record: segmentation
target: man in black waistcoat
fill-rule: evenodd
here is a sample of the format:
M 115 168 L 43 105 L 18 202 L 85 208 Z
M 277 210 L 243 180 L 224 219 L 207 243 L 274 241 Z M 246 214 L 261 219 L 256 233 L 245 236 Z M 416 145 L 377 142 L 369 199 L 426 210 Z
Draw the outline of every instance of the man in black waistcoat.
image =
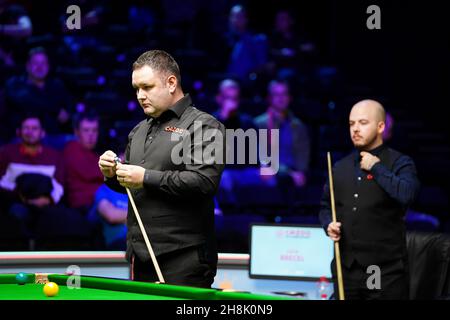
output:
M 113 161 L 117 154 L 110 150 L 106 151 L 99 159 L 99 166 L 109 187 L 120 192 L 125 192 L 125 187 L 129 188 L 135 202 L 166 283 L 202 287 L 211 287 L 217 268 L 217 251 L 214 224 L 214 196 L 217 190 L 224 166 L 223 156 L 225 131 L 224 125 L 210 115 L 195 108 L 189 95 L 182 92 L 179 66 L 169 53 L 158 50 L 152 50 L 142 54 L 133 65 L 132 84 L 136 91 L 137 98 L 147 118 L 139 123 L 130 133 L 125 155 L 125 164 L 117 164 Z M 129 205 L 127 221 L 127 258 L 131 265 L 131 276 L 133 280 L 155 282 L 158 278 L 131 205 Z M 214 138 L 206 137 L 208 132 L 213 134 Z
M 382 135 L 385 128 L 385 110 L 381 104 L 372 100 L 363 100 L 354 105 L 350 113 L 349 120 L 351 138 L 356 150 L 336 163 L 333 168 L 333 175 L 337 221 L 333 223 L 331 217 L 330 190 L 327 182 L 321 201 L 320 220 L 328 236 L 334 241 L 339 241 L 341 253 L 345 299 L 408 299 L 409 285 L 404 218 L 407 208 L 415 199 L 419 191 L 419 183 L 413 159 L 384 145 Z M 333 275 L 336 280 L 335 260 L 332 264 Z M 337 282 L 335 280 L 335 291 L 337 296 Z

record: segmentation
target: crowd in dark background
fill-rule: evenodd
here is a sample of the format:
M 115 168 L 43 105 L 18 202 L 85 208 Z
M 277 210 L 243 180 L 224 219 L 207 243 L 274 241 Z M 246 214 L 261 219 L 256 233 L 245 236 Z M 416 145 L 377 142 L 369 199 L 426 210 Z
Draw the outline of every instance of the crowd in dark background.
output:
M 449 232 L 449 136 L 442 116 L 444 84 L 448 74 L 448 36 L 436 15 L 442 14 L 437 7 L 416 7 L 402 3 L 382 3 L 382 30 L 369 30 L 366 26 L 368 4 L 363 1 L 353 4 L 332 0 L 315 2 L 281 1 L 203 1 L 199 0 L 169 1 L 12 1 L 0 0 L 0 185 L 1 189 L 0 220 L 0 246 L 1 250 L 104 249 L 124 249 L 126 199 L 106 188 L 97 165 L 98 155 L 108 149 L 123 153 L 129 131 L 144 117 L 131 86 L 131 65 L 142 52 L 152 49 L 163 49 L 172 54 L 180 65 L 183 87 L 192 97 L 198 108 L 214 114 L 229 128 L 279 128 L 284 138 L 281 145 L 282 167 L 274 182 L 254 177 L 251 169 L 233 174 L 235 167 L 228 168 L 216 199 L 216 220 L 220 252 L 246 252 L 248 248 L 248 227 L 250 222 L 318 223 L 318 206 L 326 176 L 326 152 L 331 150 L 334 162 L 352 150 L 348 129 L 348 114 L 352 105 L 360 100 L 370 98 L 380 101 L 389 113 L 391 130 L 387 143 L 412 157 L 417 165 L 422 188 L 419 198 L 407 215 L 407 228 Z M 66 23 L 70 14 L 65 11 L 73 3 L 81 8 L 81 30 L 68 30 Z M 279 114 L 275 127 L 266 120 L 273 113 Z M 10 163 L 27 164 L 26 168 L 18 166 L 11 168 Z M 419 25 L 407 17 L 421 17 Z

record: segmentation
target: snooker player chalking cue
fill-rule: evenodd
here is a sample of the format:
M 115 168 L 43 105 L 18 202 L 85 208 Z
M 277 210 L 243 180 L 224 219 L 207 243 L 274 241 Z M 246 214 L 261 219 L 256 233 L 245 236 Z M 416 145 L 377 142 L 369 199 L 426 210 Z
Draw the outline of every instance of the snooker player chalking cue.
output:
M 334 244 L 335 254 L 336 258 L 337 278 L 338 282 L 339 300 L 345 300 L 344 290 L 343 285 L 343 281 L 341 263 L 339 241 L 335 241 Z M 327 152 L 328 167 L 329 181 L 329 185 L 331 198 L 331 202 L 332 216 L 333 223 L 336 223 L 336 215 L 334 195 L 333 179 L 332 175 L 331 158 L 330 152 Z
M 160 269 L 150 242 L 148 238 L 147 234 L 143 225 L 139 214 L 133 198 L 129 188 L 125 187 L 132 206 L 134 213 L 139 225 L 141 232 L 143 236 L 149 253 L 151 258 L 158 277 L 160 283 L 165 283 L 163 276 Z M 114 161 L 117 163 L 121 163 L 120 158 L 116 157 L 115 157 Z

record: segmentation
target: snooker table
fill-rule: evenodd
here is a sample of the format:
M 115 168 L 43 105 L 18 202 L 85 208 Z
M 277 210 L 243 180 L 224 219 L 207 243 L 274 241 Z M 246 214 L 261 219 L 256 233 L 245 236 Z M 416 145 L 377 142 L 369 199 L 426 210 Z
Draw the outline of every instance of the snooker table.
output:
M 19 272 L 32 273 L 65 274 L 69 271 L 69 266 L 79 268 L 79 275 L 86 276 L 102 277 L 127 280 L 131 278 L 129 264 L 125 259 L 125 252 L 121 251 L 50 251 L 45 252 L 31 251 L 25 252 L 0 252 L 0 274 L 15 274 Z M 219 253 L 218 269 L 213 288 L 231 290 L 251 292 L 266 295 L 292 297 L 292 295 L 274 294 L 274 292 L 294 292 L 299 291 L 305 293 L 304 297 L 296 296 L 301 299 L 316 299 L 316 283 L 312 281 L 300 281 L 273 279 L 253 279 L 249 277 L 249 254 L 227 253 Z
M 28 278 L 27 283 L 21 285 L 16 282 L 15 274 L 0 274 L 0 300 L 114 300 L 292 300 L 289 298 L 242 292 L 228 292 L 220 290 L 162 284 L 89 276 L 79 276 L 80 283 L 80 288 L 69 288 L 68 283 L 73 283 L 69 275 L 57 274 L 41 274 L 27 273 Z M 58 284 L 59 288 L 59 293 L 53 297 L 47 297 L 42 290 L 45 282 L 54 282 Z

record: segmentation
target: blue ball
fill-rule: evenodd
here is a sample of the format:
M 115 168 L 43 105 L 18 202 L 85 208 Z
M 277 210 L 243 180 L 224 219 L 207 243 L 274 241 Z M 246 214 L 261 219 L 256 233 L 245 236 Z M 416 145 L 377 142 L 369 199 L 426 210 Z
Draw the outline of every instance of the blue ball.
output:
M 23 285 L 23 284 L 27 283 L 28 279 L 28 277 L 26 273 L 21 272 L 17 274 L 16 275 L 16 281 L 19 285 Z

